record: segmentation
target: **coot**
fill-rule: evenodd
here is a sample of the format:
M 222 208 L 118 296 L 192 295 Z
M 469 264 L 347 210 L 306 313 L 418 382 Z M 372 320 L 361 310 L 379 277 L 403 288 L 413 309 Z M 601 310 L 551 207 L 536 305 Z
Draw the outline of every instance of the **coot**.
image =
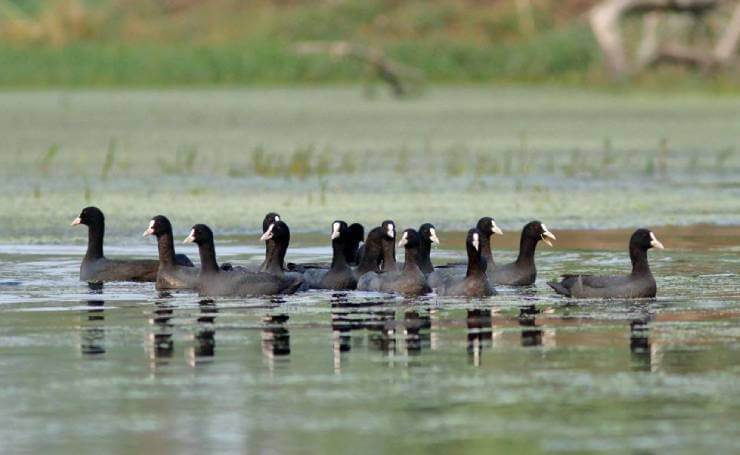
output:
M 556 240 L 556 237 L 548 230 L 546 226 L 539 221 L 532 221 L 524 226 L 521 234 L 519 255 L 517 259 L 512 263 L 497 267 L 495 267 L 489 276 L 494 284 L 514 286 L 522 286 L 531 285 L 535 282 L 537 273 L 534 260 L 535 250 L 538 242 L 542 241 L 552 247 L 552 240 Z
M 576 298 L 650 298 L 655 297 L 657 289 L 656 283 L 648 265 L 647 251 L 651 248 L 665 249 L 662 243 L 658 241 L 653 232 L 646 229 L 637 229 L 631 237 L 629 244 L 629 252 L 632 265 L 632 270 L 629 275 L 613 276 L 575 275 L 576 274 L 563 275 L 561 282 L 547 282 L 558 294 Z
M 198 245 L 201 264 L 201 268 L 198 283 L 198 291 L 201 296 L 253 296 L 283 294 L 292 294 L 302 285 L 291 277 L 283 277 L 261 272 L 255 273 L 236 270 L 228 271 L 221 270 L 217 263 L 212 230 L 207 226 L 199 223 L 193 227 L 189 236 L 185 239 L 184 243 L 194 242 Z
M 396 271 L 380 273 L 374 272 L 368 272 L 358 280 L 357 290 L 383 292 L 393 292 L 408 295 L 416 295 L 425 294 L 431 291 L 427 284 L 425 276 L 418 264 L 422 239 L 418 232 L 413 229 L 406 229 L 397 245 L 405 249 L 405 261 L 402 271 Z
M 468 259 L 467 270 L 465 276 L 461 277 L 449 275 L 443 277 L 436 290 L 437 294 L 441 296 L 474 297 L 485 297 L 493 295 L 496 293 L 490 283 L 486 274 L 486 263 L 481 254 L 480 247 L 480 243 L 481 233 L 476 229 L 472 229 L 468 231 L 466 239 L 466 247 Z

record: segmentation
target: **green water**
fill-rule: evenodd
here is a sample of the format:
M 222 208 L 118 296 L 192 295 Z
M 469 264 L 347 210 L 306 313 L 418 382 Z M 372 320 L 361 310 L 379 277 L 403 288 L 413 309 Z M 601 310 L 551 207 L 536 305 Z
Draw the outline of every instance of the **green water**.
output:
M 123 242 L 157 213 L 166 213 L 180 233 L 199 221 L 214 225 L 222 233 L 255 232 L 263 213 L 276 209 L 289 218 L 293 230 L 323 232 L 333 218 L 341 217 L 370 224 L 392 216 L 401 225 L 432 221 L 440 227 L 462 230 L 485 210 L 503 225 L 518 226 L 534 218 L 562 228 L 594 228 L 697 223 L 740 224 L 740 156 L 737 139 L 740 128 L 740 102 L 732 96 L 606 93 L 540 88 L 432 88 L 426 96 L 401 102 L 382 98 L 366 99 L 358 87 L 341 88 L 252 90 L 0 92 L 0 155 L 3 159 L 0 191 L 13 197 L 0 199 L 0 212 L 14 214 L 1 221 L 0 237 L 16 242 L 71 242 L 80 237 L 64 225 L 85 205 L 98 204 L 109 217 L 108 232 Z
M 740 220 L 739 102 L 733 97 L 615 94 L 530 88 L 433 88 L 426 97 L 401 102 L 364 98 L 359 88 L 261 90 L 0 92 L 0 214 L 0 453 L 201 453 L 209 451 L 271 453 L 644 452 L 740 452 L 740 305 L 738 231 Z M 94 291 L 76 280 L 86 232 L 68 225 L 84 205 L 99 205 L 106 214 L 106 253 L 110 256 L 153 257 L 155 246 L 139 236 L 155 213 L 169 216 L 180 239 L 196 221 L 213 226 L 221 260 L 256 263 L 264 251 L 255 236 L 265 212 L 278 211 L 293 229 L 289 261 L 328 260 L 328 223 L 338 218 L 373 226 L 390 217 L 401 227 L 435 223 L 444 248 L 432 256 L 437 263 L 462 259 L 462 233 L 481 216 L 492 215 L 507 234 L 493 244 L 498 261 L 512 260 L 522 224 L 540 218 L 559 237 L 555 248 L 537 251 L 538 285 L 524 290 L 500 289 L 500 295 L 479 302 L 427 297 L 411 301 L 383 295 L 313 292 L 277 299 L 200 301 L 193 293 L 159 296 L 150 284 L 112 284 Z M 659 291 L 657 301 L 568 301 L 555 296 L 543 282 L 565 272 L 621 273 L 630 267 L 624 246 L 632 229 L 651 225 L 668 250 L 649 254 Z M 193 247 L 180 250 L 197 258 Z
M 312 292 L 276 299 L 200 301 L 194 294 L 158 296 L 151 284 L 111 284 L 95 291 L 76 281 L 81 247 L 5 245 L 0 248 L 0 395 L 2 452 L 12 453 L 98 453 L 115 452 L 201 453 L 208 451 L 279 453 L 354 452 L 359 453 L 494 452 L 697 452 L 728 453 L 740 450 L 737 422 L 740 417 L 740 261 L 736 247 L 698 251 L 665 251 L 650 254 L 660 293 L 657 301 L 567 301 L 554 295 L 543 282 L 561 272 L 585 270 L 614 274 L 629 267 L 625 251 L 541 250 L 537 256 L 539 275 L 537 286 L 521 290 L 499 288 L 500 295 L 479 302 L 429 297 L 410 300 L 376 294 Z M 227 243 L 218 248 L 224 261 L 253 262 L 259 259 L 261 246 Z M 328 247 L 291 248 L 289 260 L 327 258 Z M 111 246 L 109 255 L 151 255 L 152 245 L 138 248 Z M 460 258 L 460 250 L 452 248 L 433 253 L 436 262 Z M 513 258 L 513 250 L 497 251 L 499 261 Z

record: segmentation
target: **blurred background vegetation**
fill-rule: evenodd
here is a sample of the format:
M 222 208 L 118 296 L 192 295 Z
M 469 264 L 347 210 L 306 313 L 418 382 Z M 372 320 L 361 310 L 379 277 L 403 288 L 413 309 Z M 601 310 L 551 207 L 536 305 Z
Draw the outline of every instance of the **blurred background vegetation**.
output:
M 260 0 L 246 1 L 232 0 L 0 0 L 0 86 L 15 87 L 163 86 L 343 83 L 367 80 L 372 76 L 363 60 L 339 58 L 325 53 L 296 53 L 295 44 L 307 41 L 345 41 L 380 50 L 385 56 L 423 75 L 423 80 L 432 83 L 517 82 L 581 85 L 609 83 L 609 78 L 602 64 L 599 50 L 585 17 L 597 0 Z M 669 66 L 632 78 L 631 82 L 648 87 L 692 87 L 735 90 L 740 79 L 736 71 L 706 74 L 683 67 Z

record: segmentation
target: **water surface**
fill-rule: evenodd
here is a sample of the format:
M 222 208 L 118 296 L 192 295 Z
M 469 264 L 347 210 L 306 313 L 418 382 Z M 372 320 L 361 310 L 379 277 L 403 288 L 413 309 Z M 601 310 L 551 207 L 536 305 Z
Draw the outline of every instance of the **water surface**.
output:
M 481 300 L 442 299 L 431 296 L 411 300 L 381 294 L 312 292 L 282 298 L 201 300 L 190 292 L 159 296 L 150 284 L 119 283 L 93 289 L 76 280 L 82 247 L 75 245 L 0 245 L 0 437 L 5 452 L 104 453 L 110 451 L 200 453 L 209 450 L 269 453 L 351 451 L 358 453 L 452 451 L 489 453 L 496 451 L 734 452 L 740 450 L 740 290 L 737 228 L 695 228 L 655 229 L 668 250 L 649 253 L 659 289 L 658 299 L 638 301 L 569 301 L 554 295 L 543 282 L 559 273 L 585 270 L 612 273 L 626 269 L 625 232 L 561 231 L 556 249 L 539 248 L 537 285 L 526 289 L 500 288 L 498 296 Z M 218 245 L 222 260 L 256 262 L 263 248 L 253 240 L 231 239 Z M 327 259 L 325 240 L 297 234 L 288 256 L 292 260 Z M 433 253 L 436 262 L 461 258 L 460 233 L 439 232 L 446 248 Z M 108 255 L 151 256 L 154 246 L 111 245 Z M 514 257 L 511 238 L 495 248 L 501 261 Z

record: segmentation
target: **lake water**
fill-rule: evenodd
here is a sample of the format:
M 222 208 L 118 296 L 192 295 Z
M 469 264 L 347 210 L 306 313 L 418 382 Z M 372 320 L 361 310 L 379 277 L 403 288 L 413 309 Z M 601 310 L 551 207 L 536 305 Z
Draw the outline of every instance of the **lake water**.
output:
M 553 294 L 544 282 L 560 273 L 578 271 L 616 273 L 629 267 L 625 247 L 629 231 L 556 231 L 559 239 L 554 250 L 542 246 L 537 253 L 538 285 L 524 289 L 499 288 L 500 295 L 482 300 L 443 299 L 432 296 L 411 300 L 380 294 L 312 292 L 282 298 L 203 301 L 189 292 L 159 296 L 151 284 L 117 283 L 94 290 L 77 280 L 82 245 L 0 244 L 0 451 L 8 453 L 202 453 L 208 451 L 276 453 L 297 452 L 407 453 L 580 451 L 730 453 L 740 451 L 740 233 L 737 228 L 697 227 L 655 229 L 667 250 L 649 252 L 659 291 L 658 299 L 640 301 L 568 301 Z M 222 260 L 254 263 L 263 250 L 254 238 L 227 238 L 217 245 Z M 296 234 L 288 259 L 297 261 L 328 258 L 325 236 Z M 444 248 L 433 253 L 436 263 L 462 258 L 461 232 L 441 233 Z M 155 246 L 111 243 L 107 255 L 152 256 Z M 513 258 L 517 233 L 508 234 L 494 252 L 501 261 Z M 193 248 L 180 248 L 194 258 Z

